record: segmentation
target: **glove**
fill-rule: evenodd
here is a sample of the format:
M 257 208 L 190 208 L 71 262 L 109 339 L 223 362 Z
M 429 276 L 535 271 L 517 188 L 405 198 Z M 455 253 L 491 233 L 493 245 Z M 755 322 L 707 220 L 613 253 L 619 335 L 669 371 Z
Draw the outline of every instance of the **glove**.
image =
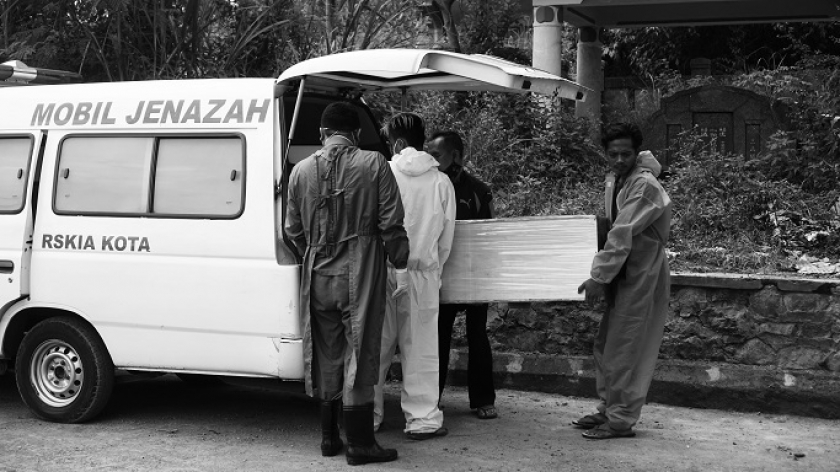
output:
M 396 288 L 392 294 L 392 298 L 396 298 L 408 292 L 409 284 L 409 275 L 406 268 L 402 269 L 396 269 Z

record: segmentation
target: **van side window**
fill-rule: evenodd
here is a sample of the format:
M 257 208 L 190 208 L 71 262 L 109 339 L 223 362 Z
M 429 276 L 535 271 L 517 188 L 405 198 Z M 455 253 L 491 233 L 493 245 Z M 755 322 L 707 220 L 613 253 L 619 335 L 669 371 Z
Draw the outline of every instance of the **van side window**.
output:
M 235 218 L 242 213 L 244 202 L 244 141 L 240 136 L 178 137 L 151 136 L 131 137 L 86 136 L 72 136 L 62 140 L 58 164 L 54 200 L 55 211 L 60 214 L 125 215 L 170 217 Z
M 62 144 L 56 183 L 55 209 L 62 212 L 85 213 L 110 213 L 133 214 L 148 212 L 150 173 L 154 138 L 106 137 L 84 138 L 67 138 Z
M 32 137 L 11 137 L 9 138 L 0 138 L 0 213 L 17 213 L 21 211 L 24 205 L 24 200 L 28 176 L 29 164 L 32 148 Z
M 210 215 L 231 216 L 241 212 L 243 194 L 242 189 L 243 146 L 241 140 L 236 138 L 195 139 L 185 138 L 169 139 L 161 138 L 159 144 L 155 175 L 155 182 L 152 213 L 180 215 Z

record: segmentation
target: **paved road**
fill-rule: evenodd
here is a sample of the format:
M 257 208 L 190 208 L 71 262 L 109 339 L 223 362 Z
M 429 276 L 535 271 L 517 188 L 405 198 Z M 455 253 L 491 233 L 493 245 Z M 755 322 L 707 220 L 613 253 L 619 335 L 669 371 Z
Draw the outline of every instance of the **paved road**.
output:
M 376 436 L 381 444 L 399 449 L 400 460 L 389 464 L 348 467 L 343 457 L 321 458 L 319 451 L 318 406 L 303 395 L 252 386 L 191 387 L 172 376 L 119 385 L 105 414 L 92 423 L 80 425 L 52 424 L 35 419 L 20 401 L 11 375 L 0 376 L 0 472 L 96 471 L 331 471 L 354 470 L 425 471 L 681 471 L 700 472 L 725 471 L 777 471 L 840 472 L 840 421 L 647 405 L 636 438 L 605 441 L 586 441 L 568 422 L 590 411 L 591 400 L 527 392 L 499 390 L 499 420 L 478 420 L 469 412 L 465 389 L 453 388 L 443 398 L 450 436 L 417 443 L 402 436 L 397 383 L 388 387 L 385 429 Z

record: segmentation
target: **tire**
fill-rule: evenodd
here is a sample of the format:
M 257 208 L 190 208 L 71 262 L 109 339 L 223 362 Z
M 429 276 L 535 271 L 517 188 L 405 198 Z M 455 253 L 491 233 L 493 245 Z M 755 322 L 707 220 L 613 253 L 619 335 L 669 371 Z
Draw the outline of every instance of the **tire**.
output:
M 85 322 L 69 317 L 59 317 L 45 320 L 34 326 L 24 337 L 17 354 L 15 374 L 20 394 L 25 403 L 35 415 L 44 420 L 62 423 L 80 423 L 91 419 L 101 412 L 109 400 L 114 384 L 114 367 L 110 356 L 98 333 Z

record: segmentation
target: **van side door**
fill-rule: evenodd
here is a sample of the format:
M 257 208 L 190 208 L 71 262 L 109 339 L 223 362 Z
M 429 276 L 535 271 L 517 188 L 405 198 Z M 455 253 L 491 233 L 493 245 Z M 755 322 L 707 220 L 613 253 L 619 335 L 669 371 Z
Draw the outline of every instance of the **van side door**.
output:
M 14 302 L 28 294 L 29 263 L 32 243 L 33 213 L 32 183 L 35 179 L 34 172 L 37 155 L 41 147 L 42 133 L 38 132 L 30 134 L 0 134 L 0 308 L 0 315 Z

